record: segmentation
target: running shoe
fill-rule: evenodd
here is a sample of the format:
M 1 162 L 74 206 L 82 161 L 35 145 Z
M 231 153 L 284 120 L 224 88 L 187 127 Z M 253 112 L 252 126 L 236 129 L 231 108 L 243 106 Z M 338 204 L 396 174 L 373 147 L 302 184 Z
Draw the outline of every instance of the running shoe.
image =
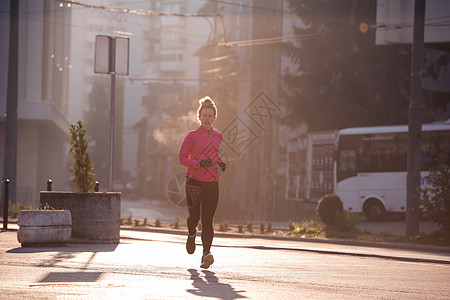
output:
M 195 245 L 196 232 L 191 236 L 188 232 L 188 236 L 186 244 L 186 249 L 188 253 L 189 254 L 193 254 L 195 252 L 196 244 Z
M 210 253 L 204 253 L 202 257 L 202 262 L 200 266 L 201 268 L 206 269 L 207 269 L 214 263 L 214 259 L 213 255 L 209 252 Z

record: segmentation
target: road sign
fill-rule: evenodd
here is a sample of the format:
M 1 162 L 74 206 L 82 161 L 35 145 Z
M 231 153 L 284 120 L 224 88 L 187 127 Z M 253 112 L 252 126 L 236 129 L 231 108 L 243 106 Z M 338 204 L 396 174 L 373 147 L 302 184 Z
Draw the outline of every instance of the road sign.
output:
M 128 75 L 129 73 L 129 38 L 123 37 L 117 37 L 102 35 L 96 35 L 95 47 L 94 70 L 95 73 L 105 74 Z

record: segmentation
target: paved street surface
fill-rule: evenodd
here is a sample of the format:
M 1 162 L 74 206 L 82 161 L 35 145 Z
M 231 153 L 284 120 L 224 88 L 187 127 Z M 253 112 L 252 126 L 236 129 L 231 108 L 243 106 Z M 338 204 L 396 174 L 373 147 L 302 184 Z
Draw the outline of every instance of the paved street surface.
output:
M 159 201 L 147 199 L 131 200 L 123 197 L 121 205 L 121 216 L 127 218 L 130 216 L 137 219 L 142 219 L 147 218 L 150 222 L 154 222 L 157 218 L 166 223 L 173 223 L 176 217 L 183 221 L 188 217 L 187 209 L 183 207 L 178 207 L 168 201 Z M 361 221 L 358 227 L 363 231 L 364 230 L 374 233 L 385 233 L 397 235 L 404 235 L 406 231 L 406 224 L 404 219 L 389 219 L 383 222 L 369 222 L 362 214 Z M 440 229 L 440 227 L 429 221 L 420 221 L 420 232 L 429 234 Z M 290 221 L 282 221 L 272 222 L 274 228 L 283 229 L 288 229 Z M 242 223 L 246 224 L 249 221 L 253 221 L 254 224 L 259 224 L 258 220 L 247 220 Z
M 21 248 L 14 231 L 0 232 L 0 299 L 196 299 L 200 298 L 233 299 L 245 298 L 254 299 L 447 299 L 450 294 L 450 249 L 433 247 L 430 251 L 343 245 L 336 243 L 322 243 L 260 238 L 243 238 L 215 237 L 213 251 L 216 261 L 209 270 L 199 269 L 201 249 L 199 244 L 195 255 L 188 255 L 185 250 L 185 234 L 121 230 L 121 244 L 115 245 L 70 244 L 64 247 Z

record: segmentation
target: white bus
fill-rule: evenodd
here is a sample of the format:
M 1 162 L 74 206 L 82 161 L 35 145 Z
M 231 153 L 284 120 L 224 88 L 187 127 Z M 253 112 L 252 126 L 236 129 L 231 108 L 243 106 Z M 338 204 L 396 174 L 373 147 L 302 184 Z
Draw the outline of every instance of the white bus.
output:
M 368 219 L 374 221 L 383 220 L 387 212 L 406 213 L 407 152 L 408 146 L 408 125 L 393 126 L 366 127 L 343 129 L 338 132 L 338 140 L 334 168 L 335 192 L 342 199 L 345 209 L 351 212 L 364 212 Z M 442 152 L 450 156 L 450 124 L 426 124 L 422 125 L 421 148 L 422 153 L 421 164 L 421 183 L 438 156 Z

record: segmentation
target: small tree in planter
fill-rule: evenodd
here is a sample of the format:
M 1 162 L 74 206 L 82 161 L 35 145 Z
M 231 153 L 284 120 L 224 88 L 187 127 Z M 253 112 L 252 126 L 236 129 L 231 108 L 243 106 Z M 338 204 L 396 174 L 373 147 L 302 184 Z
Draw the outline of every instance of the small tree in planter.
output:
M 73 164 L 70 170 L 73 176 L 72 181 L 80 192 L 73 193 L 69 192 L 41 191 L 40 196 L 40 202 L 43 206 L 47 203 L 56 209 L 65 209 L 71 211 L 72 221 L 72 229 L 71 242 L 94 243 L 118 243 L 120 240 L 120 211 L 121 193 L 110 192 L 104 193 L 94 193 L 93 190 L 95 186 L 95 177 L 93 173 L 93 162 L 87 150 L 86 132 L 80 120 L 76 125 L 71 125 L 69 131 L 71 135 L 71 146 L 69 152 Z
M 69 151 L 71 159 L 73 164 L 70 170 L 73 176 L 72 181 L 77 189 L 81 192 L 90 192 L 94 189 L 96 180 L 94 174 L 92 173 L 94 166 L 93 162 L 87 150 L 86 131 L 82 124 L 79 120 L 76 125 L 71 124 L 69 131 L 71 135 L 71 146 Z

